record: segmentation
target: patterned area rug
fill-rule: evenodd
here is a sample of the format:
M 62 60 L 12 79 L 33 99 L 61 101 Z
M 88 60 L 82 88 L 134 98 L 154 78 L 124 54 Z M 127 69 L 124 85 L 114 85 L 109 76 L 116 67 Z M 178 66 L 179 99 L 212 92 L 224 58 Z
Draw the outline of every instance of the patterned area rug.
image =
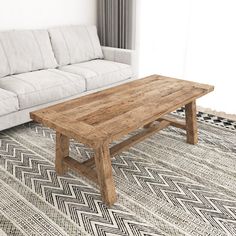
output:
M 174 235 L 236 235 L 236 123 L 205 114 L 199 112 L 199 144 L 194 146 L 185 143 L 185 132 L 172 126 L 156 134 L 112 159 L 113 169 L 118 196 L 118 202 L 110 209 L 103 204 L 97 187 L 90 181 L 73 172 L 61 177 L 57 176 L 54 169 L 54 160 L 55 132 L 36 123 L 30 123 L 0 132 L 0 235 L 27 235 L 60 236 L 69 235 L 73 236 L 84 235 Z M 90 149 L 72 140 L 70 149 L 71 155 L 81 161 L 89 158 L 93 154 Z M 179 110 L 175 115 L 183 116 L 183 110 Z

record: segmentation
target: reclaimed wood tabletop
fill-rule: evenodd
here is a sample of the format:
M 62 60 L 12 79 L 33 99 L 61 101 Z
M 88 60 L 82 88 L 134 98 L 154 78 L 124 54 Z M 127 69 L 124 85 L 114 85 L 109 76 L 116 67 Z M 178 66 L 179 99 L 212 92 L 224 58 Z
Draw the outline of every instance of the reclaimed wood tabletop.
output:
M 57 134 L 56 145 L 56 169 L 58 174 L 63 174 L 68 166 L 77 170 L 100 185 L 103 199 L 108 205 L 112 205 L 116 200 L 115 188 L 113 180 L 110 156 L 114 155 L 122 151 L 158 131 L 170 125 L 185 129 L 187 133 L 187 142 L 191 144 L 197 144 L 196 99 L 201 97 L 214 90 L 214 86 L 157 75 L 152 75 L 145 78 L 136 80 L 107 89 L 87 95 L 45 108 L 30 113 L 31 118 L 36 121 L 56 130 Z M 69 138 L 73 138 L 84 144 L 89 146 L 95 150 L 95 158 L 82 164 L 69 157 Z M 185 105 L 186 119 L 186 123 L 178 122 L 170 118 L 166 117 L 167 114 Z M 110 148 L 109 144 L 118 139 L 141 127 L 145 128 L 143 132 Z M 91 166 L 95 164 L 97 171 L 91 173 Z M 159 124 L 153 125 L 155 121 L 159 121 Z

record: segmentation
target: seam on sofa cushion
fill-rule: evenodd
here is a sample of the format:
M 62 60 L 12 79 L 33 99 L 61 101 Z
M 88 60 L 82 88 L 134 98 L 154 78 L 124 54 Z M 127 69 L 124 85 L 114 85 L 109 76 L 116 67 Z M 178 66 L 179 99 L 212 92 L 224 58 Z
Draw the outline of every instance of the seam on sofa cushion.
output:
M 66 71 L 59 69 L 61 71 L 65 71 L 63 72 L 69 73 L 74 76 L 78 75 L 81 76 L 85 83 L 85 85 L 86 91 L 88 87 L 86 77 L 84 75 L 80 74 L 78 74 L 68 71 L 64 70 Z M 71 64 L 70 66 L 72 66 Z
M 126 70 L 131 68 L 127 67 L 126 68 L 122 68 L 117 70 L 112 71 L 100 74 L 99 74 L 96 72 L 92 70 L 91 71 L 95 73 L 96 73 L 97 76 L 104 75 L 118 72 L 122 70 Z M 69 72 L 73 74 L 75 74 L 75 73 L 65 70 L 60 69 L 63 71 Z M 83 77 L 83 75 L 76 73 L 76 75 L 79 75 Z M 88 68 L 80 66 L 81 67 L 87 69 L 88 69 Z M 89 77 L 89 78 L 96 77 L 96 76 L 91 76 L 93 77 Z M 74 65 L 70 65 L 71 67 Z M 86 78 L 85 75 L 84 77 Z M 76 67 L 75 65 L 74 67 Z
M 0 43 L 2 47 L 4 53 L 7 60 L 8 65 L 9 69 L 9 76 L 12 72 L 12 71 L 9 59 L 4 46 L 0 37 Z
M 16 95 L 30 94 L 36 92 L 42 91 L 43 90 L 38 90 L 37 88 L 33 86 L 34 85 L 28 82 L 29 81 L 25 81 L 20 78 L 14 76 L 10 76 L 10 78 L 12 78 L 22 81 L 22 82 L 27 84 L 34 88 L 35 90 L 30 92 L 24 93 L 19 93 Z M 68 79 L 71 84 L 78 85 L 72 81 L 74 80 L 72 80 L 66 76 L 56 72 L 57 71 L 52 71 L 48 70 L 48 72 L 56 73 L 57 75 L 61 75 L 61 77 Z M 47 88 L 42 89 L 44 90 L 51 89 L 51 88 L 63 86 L 63 84 L 61 84 L 59 85 L 54 86 Z M 86 80 L 83 81 L 86 83 Z M 74 75 L 76 74 L 70 73 Z M 13 93 L 15 93 L 14 91 Z
M 86 29 L 90 42 L 91 46 L 93 50 L 94 58 L 96 58 L 95 49 L 93 42 L 90 36 L 90 34 L 87 27 L 85 26 L 84 26 Z
M 0 102 L 3 101 L 10 100 L 11 99 L 15 99 L 16 98 L 17 100 L 17 95 L 14 95 L 14 96 L 3 99 L 0 100 Z
M 45 61 L 44 60 L 42 51 L 40 45 L 36 36 L 35 37 L 35 33 L 32 29 L 31 32 L 39 49 L 40 54 L 41 56 L 42 68 L 45 68 Z
M 69 57 L 69 64 L 71 64 L 71 57 L 69 49 L 68 44 L 66 40 L 65 36 L 61 29 L 59 29 L 60 32 L 64 40 L 67 50 Z
M 85 82 L 86 91 L 88 91 L 88 84 L 89 82 L 87 81 L 92 80 L 93 80 L 93 79 L 101 76 L 102 75 L 98 75 L 89 77 L 85 77 L 84 75 L 76 73 L 76 75 L 79 75 L 84 78 Z M 121 70 L 117 70 L 115 71 L 110 72 L 106 73 L 104 73 L 106 74 L 104 75 L 118 72 Z M 121 69 L 123 70 L 128 70 L 131 68 L 127 67 L 125 68 Z M 132 78 L 133 74 L 132 72 L 131 75 L 126 79 Z M 68 73 L 75 74 L 75 73 L 68 71 L 64 70 Z M 122 80 L 119 81 L 122 81 L 125 79 L 123 77 Z M 118 80 L 117 82 L 119 82 Z M 115 81 L 114 83 L 116 83 Z
M 35 89 L 37 88 L 35 87 L 34 86 L 34 85 L 29 82 L 22 79 L 14 76 L 14 75 L 9 76 L 11 77 L 18 80 L 22 81 L 24 83 L 29 85 Z
M 117 72 L 124 69 L 128 69 L 129 67 L 124 68 L 118 67 L 120 66 L 116 64 L 116 66 L 119 68 L 117 70 L 111 71 L 110 72 L 102 73 L 103 74 L 108 74 Z M 87 69 L 95 73 L 96 75 L 97 73 L 97 77 L 98 76 L 102 75 L 92 69 L 85 66 L 79 66 L 79 67 Z M 71 65 L 72 67 L 74 67 L 72 66 L 77 67 L 76 65 Z M 129 66 L 128 64 L 127 66 Z
M 17 52 L 16 48 L 13 42 L 12 41 L 11 35 L 10 35 L 8 31 L 8 38 L 10 43 L 12 47 L 13 49 L 14 47 L 14 51 Z M 13 72 L 15 71 L 11 71 L 10 75 L 16 74 L 18 74 Z M 31 67 L 31 69 L 32 69 L 32 68 Z
M 31 94 L 37 92 L 43 91 L 58 87 L 62 87 L 63 85 L 64 84 L 59 84 L 61 85 L 53 86 L 39 90 L 35 90 L 30 92 L 24 93 L 18 93 L 17 95 Z M 76 85 L 76 84 L 72 82 L 68 82 L 74 85 Z
M 51 71 L 47 71 L 55 74 L 56 74 L 64 78 L 68 79 L 71 83 L 75 84 L 77 83 L 73 83 L 75 82 L 70 78 L 68 77 L 64 74 L 59 73 L 58 71 L 52 70 Z M 71 74 L 75 76 L 77 75 L 73 74 Z
M 99 73 L 89 68 L 82 66 L 78 66 L 85 69 L 87 69 L 93 72 L 98 76 L 101 74 L 97 74 Z M 69 65 L 72 67 L 79 68 L 77 66 L 72 64 L 73 65 Z
M 99 74 L 98 76 L 110 74 L 115 73 L 121 71 L 121 70 L 116 70 L 114 71 L 108 72 L 103 74 Z M 122 70 L 127 70 L 130 68 L 123 68 Z M 91 77 L 87 77 L 90 78 L 94 78 L 97 76 L 93 76 Z
M 84 79 L 85 83 L 85 87 L 87 91 L 88 88 L 88 85 L 86 76 L 85 75 L 76 73 L 76 74 L 72 72 L 68 71 L 65 70 L 65 72 L 75 75 L 79 75 L 80 76 Z M 61 71 L 63 71 L 62 69 Z M 89 78 L 91 78 L 90 76 Z M 95 77 L 96 77 L 96 76 L 95 75 Z
M 79 74 L 80 77 L 81 76 L 85 84 L 85 89 L 86 91 L 88 87 L 86 78 L 85 77 L 85 76 Z M 59 75 L 61 75 L 63 74 L 58 73 L 58 71 L 54 71 L 56 70 L 52 71 L 49 71 L 55 73 Z M 65 77 L 71 81 L 71 83 L 75 84 L 72 80 L 65 75 L 63 75 Z M 75 74 L 71 72 L 67 72 L 65 73 L 69 73 L 74 76 L 79 75 L 77 74 Z
M 0 119 L 1 118 L 5 116 L 9 115 L 13 113 L 16 113 L 20 111 L 19 106 L 16 111 L 12 111 L 6 114 L 0 115 Z

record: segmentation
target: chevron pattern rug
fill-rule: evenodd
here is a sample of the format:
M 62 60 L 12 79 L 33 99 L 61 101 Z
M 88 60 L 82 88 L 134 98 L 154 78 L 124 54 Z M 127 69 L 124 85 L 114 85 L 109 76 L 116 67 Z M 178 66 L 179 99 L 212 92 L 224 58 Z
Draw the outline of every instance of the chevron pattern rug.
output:
M 56 176 L 54 165 L 55 132 L 36 123 L 30 123 L 0 132 L 0 236 L 17 235 L 66 236 L 92 235 L 97 236 L 104 235 L 172 235 L 236 235 L 236 136 L 235 123 L 199 113 L 199 144 L 194 146 L 185 143 L 185 131 L 170 127 L 156 134 L 112 159 L 113 169 L 118 196 L 118 202 L 110 209 L 103 204 L 97 187 L 90 181 L 71 171 L 66 176 Z M 79 161 L 84 161 L 93 155 L 92 150 L 71 139 L 70 154 Z M 182 116 L 181 110 L 174 114 Z

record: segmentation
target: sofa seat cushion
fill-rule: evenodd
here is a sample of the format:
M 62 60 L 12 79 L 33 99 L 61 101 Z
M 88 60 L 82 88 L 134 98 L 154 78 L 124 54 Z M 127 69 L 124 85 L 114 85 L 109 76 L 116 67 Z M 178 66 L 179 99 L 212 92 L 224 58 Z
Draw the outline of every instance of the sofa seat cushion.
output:
M 98 38 L 96 26 L 87 26 L 80 25 L 76 26 L 65 26 L 57 27 L 49 29 L 49 32 L 53 49 L 58 63 L 61 66 L 78 63 L 88 61 L 94 59 L 103 58 L 102 49 Z
M 0 56 L 1 60 L 0 65 L 0 78 L 5 76 L 22 73 L 43 69 L 51 69 L 57 67 L 57 63 L 52 49 L 48 32 L 45 30 L 14 30 L 8 31 L 0 32 Z
M 18 99 L 16 94 L 9 91 L 3 90 L 5 89 L 0 88 L 0 116 L 6 115 L 10 113 L 15 112 L 19 110 L 19 106 Z
M 102 87 L 128 79 L 132 77 L 132 69 L 130 65 L 110 61 L 104 60 L 92 60 L 92 61 L 76 64 L 61 67 L 58 69 L 79 75 L 85 78 L 86 80 L 86 84 L 87 90 L 90 90 Z
M 5 77 L 0 79 L 0 87 L 7 90 L 11 91 L 17 94 L 19 102 L 19 106 L 21 110 L 38 105 L 47 103 L 58 100 L 78 94 L 84 92 L 86 89 L 86 83 L 84 79 L 80 76 L 65 72 L 55 69 L 47 69 L 49 70 L 44 70 L 32 72 L 11 76 Z

